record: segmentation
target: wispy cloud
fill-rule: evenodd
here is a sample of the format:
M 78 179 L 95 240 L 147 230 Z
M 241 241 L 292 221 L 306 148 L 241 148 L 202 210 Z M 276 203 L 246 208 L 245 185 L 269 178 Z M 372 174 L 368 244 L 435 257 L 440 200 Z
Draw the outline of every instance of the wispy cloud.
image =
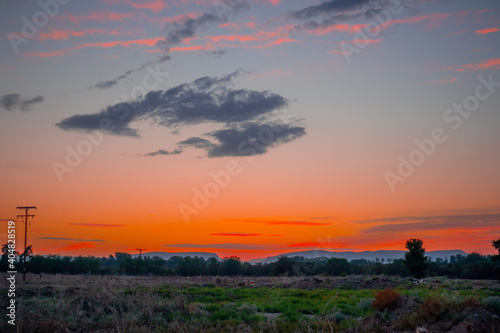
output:
M 322 222 L 313 222 L 305 220 L 298 221 L 292 220 L 278 220 L 268 219 L 262 220 L 240 219 L 230 219 L 228 220 L 234 221 L 252 223 L 261 223 L 269 225 L 286 225 L 307 226 L 324 226 L 333 224 L 334 223 Z
M 494 28 L 489 28 L 478 30 L 475 31 L 475 33 L 479 35 L 483 35 L 492 33 L 499 32 L 500 30 L 500 28 L 496 27 L 492 27 Z
M 132 6 L 137 9 L 147 9 L 151 10 L 156 14 L 161 11 L 167 8 L 168 8 L 168 4 L 164 1 L 160 0 L 152 1 L 139 2 L 139 3 L 131 1 L 132 0 L 125 0 L 125 4 L 126 3 Z
M 301 10 L 289 13 L 289 16 L 294 19 L 299 19 L 306 20 L 305 23 L 295 26 L 295 30 L 302 31 L 317 35 L 322 35 L 333 32 L 341 31 L 351 33 L 359 32 L 363 28 L 367 27 L 366 23 L 352 25 L 346 21 L 358 20 L 361 19 L 366 21 L 383 11 L 389 4 L 389 2 L 377 0 L 372 1 L 368 0 L 344 1 L 330 0 L 320 4 L 307 7 Z M 383 22 L 372 28 L 378 30 L 385 29 L 394 25 L 405 24 L 413 24 L 425 22 L 427 29 L 431 30 L 441 25 L 443 20 L 454 17 L 460 18 L 468 14 L 468 10 L 459 12 L 423 14 L 407 18 L 398 18 Z M 326 16 L 327 17 L 320 21 L 313 19 L 318 16 Z M 408 8 L 412 6 L 408 1 L 405 6 Z M 344 10 L 333 9 L 340 7 L 347 8 Z
M 47 240 L 51 240 L 68 241 L 72 241 L 89 242 L 100 242 L 104 240 L 98 239 L 79 239 L 69 238 L 51 237 L 42 237 L 37 239 Z
M 299 19 L 310 19 L 317 16 L 335 13 L 350 11 L 358 9 L 365 5 L 369 4 L 371 0 L 327 0 L 322 2 L 317 5 L 311 5 L 302 9 L 295 11 L 291 12 L 290 15 L 292 18 Z
M 109 224 L 91 223 L 66 223 L 69 225 L 81 226 L 90 227 L 123 227 L 127 225 L 115 224 Z
M 182 150 L 176 149 L 172 151 L 169 152 L 169 151 L 163 149 L 159 149 L 159 150 L 154 152 L 148 153 L 142 156 L 151 156 L 151 157 L 159 155 L 177 155 L 182 153 Z
M 500 227 L 500 214 L 473 214 L 469 215 L 453 215 L 431 216 L 405 216 L 370 220 L 356 221 L 358 223 L 371 223 L 378 224 L 367 228 L 362 231 L 364 233 L 389 233 L 408 232 L 457 229 L 465 230 L 470 229 L 496 229 Z
M 486 70 L 494 68 L 500 68 L 500 58 L 491 58 L 493 59 L 489 59 L 474 63 L 465 64 L 460 66 L 449 66 L 443 67 L 443 69 L 458 72 L 462 72 L 468 70 Z
M 99 34 L 106 35 L 116 36 L 121 35 L 132 35 L 136 33 L 133 31 L 114 30 L 104 29 L 88 29 L 78 30 L 66 29 L 56 30 L 54 29 L 49 32 L 42 32 L 38 35 L 37 40 L 41 41 L 49 39 L 56 40 L 65 40 L 71 37 L 83 37 L 97 35 Z
M 313 248 L 334 249 L 341 249 L 341 248 L 345 249 L 345 244 L 341 243 L 324 242 L 320 242 L 316 241 L 318 242 L 308 242 L 294 243 L 287 246 L 292 247 L 298 247 Z
M 69 21 L 73 23 L 79 23 L 87 21 L 98 21 L 102 22 L 115 21 L 122 21 L 128 19 L 136 17 L 136 13 L 120 13 L 108 12 L 102 11 L 104 12 L 93 12 L 88 14 L 78 15 L 66 14 L 68 15 L 59 15 L 55 17 L 60 20 L 64 20 Z
M 449 34 L 448 34 L 444 36 L 442 36 L 446 38 L 453 37 L 465 34 L 471 32 L 468 30 L 462 30 Z
M 262 234 L 252 233 L 213 233 L 209 235 L 216 236 L 230 236 L 245 237 L 262 236 Z
M 439 84 L 448 83 L 455 83 L 459 81 L 459 79 L 457 78 L 444 78 L 446 79 L 442 79 L 433 81 L 428 81 L 424 82 L 424 84 L 429 85 Z
M 266 247 L 261 245 L 251 244 L 226 243 L 219 243 L 215 244 L 174 244 L 162 245 L 166 247 L 183 248 L 200 248 L 221 249 L 265 249 Z
M 72 244 L 61 248 L 62 251 L 69 251 L 82 249 L 87 248 L 93 248 L 98 246 L 90 242 L 82 242 L 80 243 Z

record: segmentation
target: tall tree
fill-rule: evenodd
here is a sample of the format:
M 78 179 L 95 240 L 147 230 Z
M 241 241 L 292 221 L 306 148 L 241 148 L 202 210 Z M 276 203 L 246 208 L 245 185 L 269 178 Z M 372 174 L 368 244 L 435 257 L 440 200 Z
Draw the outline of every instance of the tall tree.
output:
M 326 274 L 330 275 L 339 276 L 343 273 L 349 274 L 351 269 L 350 264 L 347 260 L 347 259 L 342 258 L 338 258 L 332 257 L 334 258 L 331 258 L 326 262 L 325 269 Z
M 405 246 L 408 251 L 404 256 L 404 263 L 405 267 L 409 270 L 413 277 L 420 279 L 424 277 L 426 273 L 428 267 L 427 258 L 425 255 L 425 250 L 423 247 L 423 241 L 419 239 L 411 239 L 407 241 Z
M 223 261 L 221 265 L 222 274 L 231 276 L 240 274 L 241 268 L 242 267 L 241 260 L 239 257 L 235 256 L 229 256 L 231 257 L 227 257 L 223 258 Z
M 492 241 L 492 245 L 498 252 L 498 254 L 497 255 L 493 255 L 492 258 L 493 261 L 500 261 L 500 238 L 496 240 L 494 240 Z
M 490 258 L 496 263 L 496 267 L 494 267 L 494 271 L 496 276 L 499 281 L 500 279 L 500 264 L 499 266 L 500 260 L 500 238 L 496 240 L 493 240 L 492 242 L 492 246 L 498 251 L 498 255 L 494 255 Z

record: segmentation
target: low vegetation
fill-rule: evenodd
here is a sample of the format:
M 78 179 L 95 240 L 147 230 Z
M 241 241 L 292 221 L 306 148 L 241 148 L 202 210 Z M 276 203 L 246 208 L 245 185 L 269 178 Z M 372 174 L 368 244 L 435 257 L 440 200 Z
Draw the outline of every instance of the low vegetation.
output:
M 237 275 L 254 276 L 314 276 L 320 274 L 335 276 L 362 275 L 386 275 L 408 277 L 412 276 L 403 259 L 386 262 L 379 261 L 357 260 L 348 261 L 340 258 L 320 258 L 308 259 L 301 257 L 288 258 L 283 256 L 275 263 L 252 265 L 242 261 L 237 257 L 224 258 L 221 262 L 213 258 L 207 260 L 197 257 L 172 257 L 168 261 L 158 257 L 148 258 L 142 258 L 140 268 L 138 258 L 132 258 L 131 254 L 117 253 L 107 258 L 87 257 L 67 257 L 55 255 L 44 256 L 36 255 L 30 257 L 27 263 L 27 270 L 36 274 L 42 273 L 61 274 L 126 275 L 196 276 L 200 275 L 217 276 L 233 276 Z M 451 257 L 449 261 L 440 259 L 434 261 L 426 260 L 427 269 L 426 276 L 446 276 L 450 278 L 479 279 L 494 279 L 500 277 L 500 261 L 494 261 L 491 256 L 485 256 L 475 253 L 465 256 L 459 255 Z M 3 271 L 6 271 L 7 261 L 0 263 Z M 19 271 L 22 266 L 22 260 L 17 263 Z
M 456 326 L 468 319 L 467 314 L 476 311 L 487 311 L 481 317 L 487 326 L 500 308 L 500 285 L 494 281 L 481 281 L 451 280 L 443 277 L 424 279 L 423 283 L 416 285 L 411 279 L 361 276 L 339 277 L 318 276 L 314 277 L 256 277 L 254 285 L 244 285 L 244 277 L 157 277 L 53 275 L 39 275 L 28 274 L 26 283 L 19 282 L 17 292 L 18 312 L 17 327 L 20 332 L 245 332 L 370 332 L 369 325 L 380 327 L 382 333 L 384 327 L 397 327 L 401 332 L 413 330 L 418 326 L 431 327 L 443 321 Z M 0 331 L 7 331 L 6 322 L 2 321 Z M 1 297 L 6 297 L 6 290 L 1 290 Z M 0 315 L 5 317 L 5 309 L 1 308 Z M 3 305 L 7 299 L 1 299 Z

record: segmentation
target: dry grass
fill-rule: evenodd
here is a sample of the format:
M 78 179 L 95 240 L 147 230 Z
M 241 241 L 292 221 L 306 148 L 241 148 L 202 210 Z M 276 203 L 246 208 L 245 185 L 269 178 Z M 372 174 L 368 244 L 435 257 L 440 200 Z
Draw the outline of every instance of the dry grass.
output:
M 17 281 L 17 332 L 91 332 L 107 333 L 142 332 L 329 332 L 342 331 L 342 327 L 354 327 L 361 316 L 368 316 L 373 310 L 369 309 L 370 297 L 373 289 L 360 290 L 339 288 L 344 282 L 344 278 L 322 278 L 324 282 L 314 288 L 325 288 L 316 291 L 316 295 L 322 295 L 326 292 L 332 292 L 335 297 L 322 303 L 323 311 L 308 312 L 311 308 L 306 305 L 315 291 L 285 289 L 291 286 L 301 286 L 301 281 L 310 281 L 302 277 L 255 277 L 255 288 L 238 287 L 244 279 L 240 277 L 145 277 L 123 276 L 28 275 L 26 282 Z M 458 313 L 463 309 L 479 307 L 483 304 L 475 295 L 481 295 L 485 289 L 497 291 L 480 297 L 498 294 L 498 284 L 482 282 L 483 289 L 474 288 L 475 283 L 449 280 L 437 283 L 443 288 L 446 282 L 452 291 L 462 287 L 470 294 L 454 298 L 440 298 L 442 294 L 431 289 L 432 294 L 420 301 L 419 318 L 437 317 L 450 311 Z M 231 307 L 228 300 L 199 301 L 191 290 L 194 286 L 196 293 L 200 290 L 219 292 L 224 295 L 250 292 L 244 305 L 239 303 Z M 262 309 L 256 312 L 255 305 L 260 302 L 278 304 L 275 299 L 267 299 L 271 293 L 294 307 L 279 310 L 278 318 L 267 320 L 261 315 Z M 376 291 L 374 307 L 378 309 L 390 308 L 399 298 L 399 291 L 388 290 Z M 349 280 L 361 285 L 377 282 L 370 277 L 349 277 Z M 404 288 L 411 286 L 401 279 L 399 290 L 407 294 L 413 293 Z M 3 286 L 0 296 L 1 304 L 7 304 L 7 294 Z M 6 321 L 0 322 L 0 331 L 8 332 Z M 258 287 L 265 287 L 263 295 L 260 299 Z M 1 307 L 0 316 L 5 319 L 5 307 Z M 427 288 L 419 287 L 419 292 L 426 293 Z M 0 279 L 5 281 L 6 275 L 0 273 Z M 216 281 L 223 288 L 215 288 Z
M 399 292 L 392 289 L 386 289 L 384 290 L 376 291 L 374 297 L 375 295 L 375 299 L 372 304 L 373 308 L 377 310 L 383 310 L 387 308 L 391 308 L 394 307 L 401 294 Z

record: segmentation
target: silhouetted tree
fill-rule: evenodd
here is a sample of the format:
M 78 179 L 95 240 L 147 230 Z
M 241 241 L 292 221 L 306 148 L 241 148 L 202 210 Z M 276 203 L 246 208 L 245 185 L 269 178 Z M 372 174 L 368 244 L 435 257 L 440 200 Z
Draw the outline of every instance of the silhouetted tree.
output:
M 492 258 L 493 261 L 500 261 L 500 237 L 499 239 L 492 241 L 492 245 L 498 252 L 498 254 L 497 255 L 493 255 Z
M 423 241 L 419 239 L 411 239 L 407 241 L 405 246 L 409 251 L 404 254 L 404 263 L 406 268 L 411 272 L 412 276 L 419 279 L 424 277 L 426 273 L 428 267 L 427 258 L 425 255 L 425 250 L 423 247 Z
M 135 272 L 136 270 L 137 265 L 134 265 L 134 262 L 131 255 L 127 253 L 117 252 L 115 254 L 116 261 L 119 268 L 119 272 L 122 274 L 128 274 L 131 272 Z
M 494 271 L 496 276 L 499 281 L 500 279 L 500 264 L 499 266 L 500 260 L 500 237 L 499 239 L 492 241 L 492 245 L 498 252 L 498 254 L 496 255 L 491 256 L 491 259 L 497 264 L 494 268 Z
M 347 259 L 341 258 L 331 258 L 326 262 L 325 269 L 326 274 L 330 275 L 339 276 L 343 273 L 349 274 L 351 270 L 350 265 Z
M 231 257 L 227 257 L 223 258 L 223 261 L 221 265 L 221 273 L 224 275 L 236 275 L 240 274 L 241 270 L 241 260 L 239 257 L 235 256 L 229 256 Z
M 218 275 L 219 271 L 219 263 L 217 259 L 213 257 L 212 257 L 207 260 L 207 275 L 213 275 L 211 276 Z
M 276 262 L 272 263 L 271 274 L 275 276 L 280 276 L 284 275 L 286 276 L 293 275 L 293 271 L 295 262 L 294 258 L 290 258 L 286 256 L 280 256 Z

